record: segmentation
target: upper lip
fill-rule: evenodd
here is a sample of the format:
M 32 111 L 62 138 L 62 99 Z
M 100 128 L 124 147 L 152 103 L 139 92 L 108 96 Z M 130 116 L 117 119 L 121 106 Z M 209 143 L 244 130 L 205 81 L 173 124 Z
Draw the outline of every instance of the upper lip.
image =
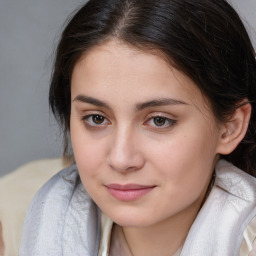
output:
M 111 189 L 121 190 L 125 191 L 126 190 L 133 190 L 146 189 L 156 187 L 152 185 L 148 185 L 132 184 L 127 184 L 123 185 L 119 184 L 110 184 L 105 187 L 107 187 Z

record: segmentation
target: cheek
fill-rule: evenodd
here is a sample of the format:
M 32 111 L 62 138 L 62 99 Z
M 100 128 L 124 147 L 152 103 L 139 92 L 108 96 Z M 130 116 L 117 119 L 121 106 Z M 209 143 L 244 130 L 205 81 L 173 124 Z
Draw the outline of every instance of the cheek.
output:
M 208 185 L 209 180 L 211 176 L 215 156 L 213 148 L 207 148 L 207 144 L 204 136 L 195 136 L 185 135 L 179 136 L 176 134 L 175 138 L 171 139 L 163 145 L 159 144 L 152 148 L 151 154 L 152 164 L 154 165 L 154 169 L 158 169 L 159 175 L 163 175 L 163 182 L 168 192 L 166 193 L 176 196 L 181 197 L 180 199 L 184 200 L 184 196 L 190 198 L 199 196 Z
M 103 157 L 102 154 L 102 150 L 99 150 L 98 144 L 91 143 L 91 141 L 83 137 L 79 137 L 79 133 L 72 137 L 72 141 L 73 149 L 74 154 L 80 177 L 83 185 L 87 191 L 92 197 L 99 192 L 98 187 L 100 183 L 100 171 L 102 168 L 102 162 Z
M 104 144 L 104 140 L 100 140 L 96 141 L 92 138 L 88 134 L 83 126 L 77 122 L 71 122 L 70 127 L 71 141 L 74 155 L 81 177 L 86 176 L 96 175 L 98 168 L 102 163 L 104 158 L 104 151 L 105 149 Z

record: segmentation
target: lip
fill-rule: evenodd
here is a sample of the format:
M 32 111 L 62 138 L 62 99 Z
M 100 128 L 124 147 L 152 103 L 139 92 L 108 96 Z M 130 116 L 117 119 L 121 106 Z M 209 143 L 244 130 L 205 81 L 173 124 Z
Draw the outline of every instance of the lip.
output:
M 135 184 L 128 184 L 124 185 L 116 184 L 111 184 L 106 186 L 110 194 L 117 199 L 121 201 L 133 201 L 139 198 L 148 193 L 156 187 L 157 186 L 151 186 Z

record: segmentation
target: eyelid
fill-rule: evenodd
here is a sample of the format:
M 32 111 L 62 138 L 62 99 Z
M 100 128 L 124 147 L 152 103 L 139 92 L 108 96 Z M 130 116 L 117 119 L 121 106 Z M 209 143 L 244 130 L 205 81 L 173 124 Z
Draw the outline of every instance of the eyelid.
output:
M 85 119 L 91 116 L 93 116 L 98 115 L 103 116 L 103 117 L 108 119 L 107 115 L 103 112 L 99 110 L 87 110 L 85 111 L 81 111 L 80 116 L 81 114 L 81 119 Z
M 153 112 L 149 114 L 146 119 L 148 119 L 156 117 L 160 117 L 172 120 L 178 120 L 176 119 L 178 118 L 173 115 L 167 113 L 161 112 Z

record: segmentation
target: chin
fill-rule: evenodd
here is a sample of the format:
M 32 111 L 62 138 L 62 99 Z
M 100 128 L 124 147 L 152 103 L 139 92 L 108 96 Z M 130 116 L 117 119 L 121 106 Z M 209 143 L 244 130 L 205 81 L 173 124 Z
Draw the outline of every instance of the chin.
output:
M 145 215 L 140 213 L 134 214 L 130 213 L 132 212 L 127 211 L 125 214 L 121 214 L 121 213 L 117 215 L 118 214 L 111 215 L 105 214 L 108 216 L 109 216 L 112 221 L 120 226 L 125 227 L 143 227 L 150 226 L 154 224 L 155 220 L 145 218 Z

